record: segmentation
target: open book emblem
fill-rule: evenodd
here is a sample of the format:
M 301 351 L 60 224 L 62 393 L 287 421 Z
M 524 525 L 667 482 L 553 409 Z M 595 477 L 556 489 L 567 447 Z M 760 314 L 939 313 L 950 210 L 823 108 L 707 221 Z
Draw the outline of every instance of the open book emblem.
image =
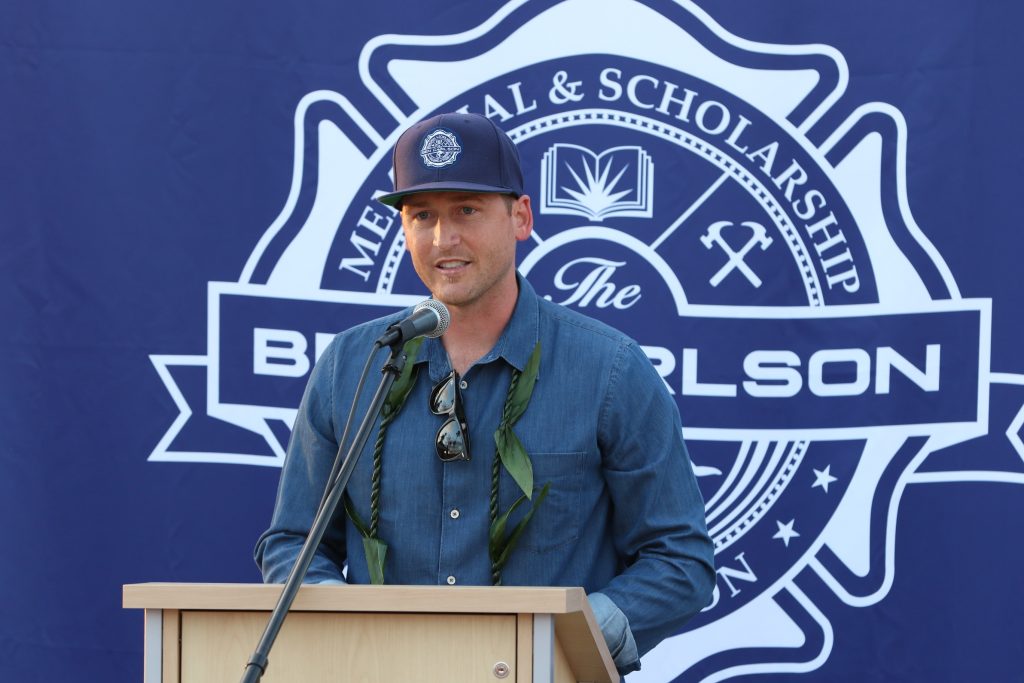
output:
M 544 154 L 541 164 L 541 213 L 583 216 L 598 222 L 609 216 L 648 218 L 652 217 L 653 195 L 653 162 L 647 152 L 639 146 L 616 146 L 599 153 L 579 145 L 557 142 Z

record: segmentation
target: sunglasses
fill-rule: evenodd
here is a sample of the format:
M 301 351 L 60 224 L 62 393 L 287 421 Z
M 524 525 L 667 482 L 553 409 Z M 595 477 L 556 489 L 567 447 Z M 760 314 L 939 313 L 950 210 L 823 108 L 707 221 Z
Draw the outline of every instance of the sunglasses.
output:
M 435 438 L 435 449 L 441 461 L 448 462 L 459 460 L 470 460 L 469 432 L 462 404 L 458 374 L 453 370 L 450 374 L 433 387 L 430 394 L 429 406 L 432 413 L 439 416 L 448 416 L 438 431 Z

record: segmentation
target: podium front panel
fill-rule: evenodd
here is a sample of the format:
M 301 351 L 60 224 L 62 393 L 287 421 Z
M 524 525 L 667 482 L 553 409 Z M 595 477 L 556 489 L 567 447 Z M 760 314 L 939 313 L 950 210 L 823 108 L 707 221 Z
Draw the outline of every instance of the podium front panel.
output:
M 333 681 L 376 683 L 383 681 L 420 681 L 424 683 L 478 683 L 482 681 L 516 681 L 516 615 L 349 614 L 302 612 L 288 615 L 272 651 L 263 683 L 315 683 Z M 245 663 L 266 624 L 267 614 L 259 612 L 183 611 L 181 615 L 181 683 L 221 683 L 239 678 Z M 506 665 L 508 674 L 500 679 L 495 676 L 495 666 Z

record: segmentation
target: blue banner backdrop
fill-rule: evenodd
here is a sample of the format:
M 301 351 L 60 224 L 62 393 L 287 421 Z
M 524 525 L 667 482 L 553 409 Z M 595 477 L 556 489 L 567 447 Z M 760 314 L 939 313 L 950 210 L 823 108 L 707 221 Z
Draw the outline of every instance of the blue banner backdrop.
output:
M 639 340 L 679 403 L 716 546 L 719 579 L 714 602 L 683 631 L 651 652 L 630 682 L 749 680 L 864 681 L 1021 681 L 1024 552 L 1011 529 L 1024 512 L 1024 374 L 1020 276 L 1024 136 L 1019 123 L 1024 65 L 1016 50 L 1024 10 L 1017 2 L 744 0 L 722 3 L 659 0 L 339 3 L 135 3 L 114 0 L 90 6 L 18 1 L 0 7 L 0 352 L 0 512 L 7 528 L 0 564 L 0 680 L 141 680 L 142 615 L 120 609 L 121 584 L 147 581 L 258 582 L 251 547 L 269 519 L 290 422 L 312 363 L 332 333 L 425 295 L 406 257 L 396 216 L 372 199 L 389 184 L 387 151 L 406 124 L 436 111 L 462 108 L 486 114 L 506 128 L 520 145 L 537 216 L 536 235 L 520 249 L 520 268 L 543 295 L 617 325 Z

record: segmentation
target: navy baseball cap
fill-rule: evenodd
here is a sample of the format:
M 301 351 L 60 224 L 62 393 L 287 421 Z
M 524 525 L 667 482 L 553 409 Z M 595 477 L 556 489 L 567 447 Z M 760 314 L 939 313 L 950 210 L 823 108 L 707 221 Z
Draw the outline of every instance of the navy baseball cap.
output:
M 487 117 L 469 113 L 448 113 L 432 117 L 412 126 L 399 137 L 393 152 L 394 191 L 377 197 L 378 201 L 398 208 L 404 196 L 415 193 L 442 191 L 456 191 L 509 194 L 518 197 L 524 194 L 522 174 L 518 152 L 510 138 Z

